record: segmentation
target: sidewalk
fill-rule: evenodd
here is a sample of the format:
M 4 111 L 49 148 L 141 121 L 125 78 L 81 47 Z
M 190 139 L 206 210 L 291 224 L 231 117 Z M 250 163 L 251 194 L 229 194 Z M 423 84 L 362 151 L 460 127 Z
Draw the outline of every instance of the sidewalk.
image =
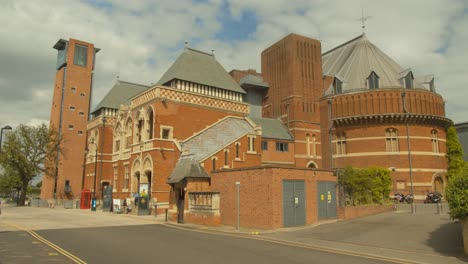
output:
M 463 253 L 459 223 L 453 222 L 447 214 L 442 215 L 425 213 L 416 215 L 403 212 L 390 212 L 382 214 L 346 221 L 325 221 L 312 226 L 287 228 L 266 231 L 242 228 L 238 230 L 234 227 L 229 226 L 213 227 L 208 227 L 189 224 L 169 224 L 178 228 L 195 229 L 199 231 L 244 236 L 265 241 L 326 251 L 339 252 L 351 255 L 368 256 L 381 259 L 406 263 L 430 263 L 445 264 L 466 263 L 468 259 Z

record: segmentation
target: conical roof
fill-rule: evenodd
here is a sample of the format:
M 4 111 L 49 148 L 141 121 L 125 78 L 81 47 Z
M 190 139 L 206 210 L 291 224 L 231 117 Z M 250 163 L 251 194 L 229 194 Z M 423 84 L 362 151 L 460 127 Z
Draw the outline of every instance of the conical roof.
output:
M 376 46 L 368 40 L 365 34 L 363 34 L 323 54 L 322 57 L 323 75 L 334 76 L 343 82 L 343 93 L 355 90 L 367 89 L 367 79 L 373 71 L 379 78 L 379 88 L 403 88 L 402 83 L 400 79 L 407 73 L 411 71 L 410 69 L 405 69 L 397 63 Z M 414 82 L 414 88 L 426 88 L 416 80 Z M 325 94 L 332 94 L 330 87 Z
M 215 59 L 214 55 L 193 49 L 189 48 L 187 47 L 157 83 L 157 85 L 165 85 L 175 79 L 182 80 L 236 92 L 241 93 L 246 93 L 233 78 L 228 73 L 219 62 Z

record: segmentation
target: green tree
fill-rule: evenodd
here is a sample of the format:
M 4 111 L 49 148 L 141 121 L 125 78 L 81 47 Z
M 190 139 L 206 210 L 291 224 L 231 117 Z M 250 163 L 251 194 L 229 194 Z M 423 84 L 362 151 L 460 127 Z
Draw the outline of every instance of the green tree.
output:
M 446 142 L 447 150 L 447 160 L 448 164 L 447 173 L 448 180 L 455 175 L 460 174 L 463 170 L 465 168 L 466 164 L 463 158 L 463 150 L 459 141 L 458 135 L 457 135 L 455 127 L 452 124 L 447 130 L 447 138 Z
M 10 194 L 12 190 L 16 190 L 16 189 L 21 187 L 21 183 L 20 179 L 16 174 L 9 172 L 4 171 L 3 175 L 0 175 L 0 192 L 1 196 L 6 196 Z
M 339 178 L 338 180 L 343 189 L 345 198 L 348 204 L 358 205 L 359 204 L 381 204 L 385 202 L 389 199 L 389 194 L 391 190 L 391 185 L 392 181 L 389 170 L 385 168 L 375 166 L 366 168 L 358 169 L 349 166 L 339 173 Z
M 15 130 L 8 134 L 2 145 L 2 151 L 0 157 L 0 164 L 4 167 L 6 172 L 14 173 L 20 181 L 21 185 L 21 194 L 19 198 L 18 205 L 24 205 L 28 184 L 34 176 L 44 173 L 48 175 L 54 175 L 55 167 L 55 160 L 60 151 L 59 146 L 60 140 L 56 131 L 48 128 L 44 123 L 42 125 L 34 127 L 33 126 L 19 125 Z
M 463 219 L 468 217 L 468 169 L 466 168 L 462 170 L 458 174 L 454 175 L 449 179 L 447 187 L 445 191 L 447 201 L 448 201 L 450 209 L 450 214 L 452 218 L 457 219 Z

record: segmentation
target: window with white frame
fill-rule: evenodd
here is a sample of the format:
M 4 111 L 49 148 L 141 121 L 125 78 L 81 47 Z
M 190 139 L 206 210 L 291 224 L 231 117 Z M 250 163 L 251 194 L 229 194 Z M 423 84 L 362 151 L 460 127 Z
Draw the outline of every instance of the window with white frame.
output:
M 124 182 L 123 189 L 128 190 L 129 188 L 129 179 L 130 181 L 129 172 L 129 167 L 127 164 L 124 168 Z
M 398 144 L 398 139 L 397 130 L 393 128 L 389 128 L 388 130 L 387 128 L 385 132 L 386 136 L 386 151 L 389 152 L 397 152 L 399 151 Z
M 118 173 L 118 167 L 114 167 L 113 170 L 113 189 L 115 190 L 117 189 Z
M 346 146 L 346 137 L 345 133 L 341 133 L 336 135 L 336 154 L 339 155 L 344 155 L 347 153 Z
M 173 137 L 173 127 L 167 126 L 160 126 L 160 138 L 163 139 L 172 139 Z
M 437 130 L 433 129 L 431 132 L 431 136 L 432 150 L 433 153 L 439 153 L 439 149 L 438 136 Z
M 255 136 L 248 136 L 248 151 L 251 152 L 255 152 Z

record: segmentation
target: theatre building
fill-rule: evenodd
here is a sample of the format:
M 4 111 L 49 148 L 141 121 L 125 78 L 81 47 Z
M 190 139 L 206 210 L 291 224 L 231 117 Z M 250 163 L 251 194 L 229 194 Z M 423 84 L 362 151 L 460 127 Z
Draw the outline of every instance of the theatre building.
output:
M 443 190 L 446 180 L 446 161 L 445 128 L 451 123 L 445 116 L 443 98 L 436 93 L 433 76 L 416 76 L 411 69 L 404 69 L 369 41 L 364 34 L 323 54 L 320 41 L 291 33 L 261 52 L 261 73 L 251 69 L 226 71 L 213 54 L 186 47 L 176 60 L 155 85 L 149 86 L 117 80 L 108 93 L 92 111 L 87 125 L 86 142 L 82 147 L 85 159 L 73 161 L 83 166 L 82 189 L 94 193 L 99 201 L 109 195 L 116 199 L 132 198 L 139 194 L 137 214 L 155 213 L 154 205 L 160 213 L 167 208 L 171 218 L 180 222 L 236 225 L 237 213 L 237 202 L 240 196 L 240 226 L 266 229 L 311 224 L 321 219 L 337 217 L 336 174 L 347 165 L 355 167 L 382 166 L 392 171 L 393 191 L 409 193 L 412 188 L 418 199 L 428 191 Z M 80 193 L 74 190 L 69 199 L 79 199 Z

